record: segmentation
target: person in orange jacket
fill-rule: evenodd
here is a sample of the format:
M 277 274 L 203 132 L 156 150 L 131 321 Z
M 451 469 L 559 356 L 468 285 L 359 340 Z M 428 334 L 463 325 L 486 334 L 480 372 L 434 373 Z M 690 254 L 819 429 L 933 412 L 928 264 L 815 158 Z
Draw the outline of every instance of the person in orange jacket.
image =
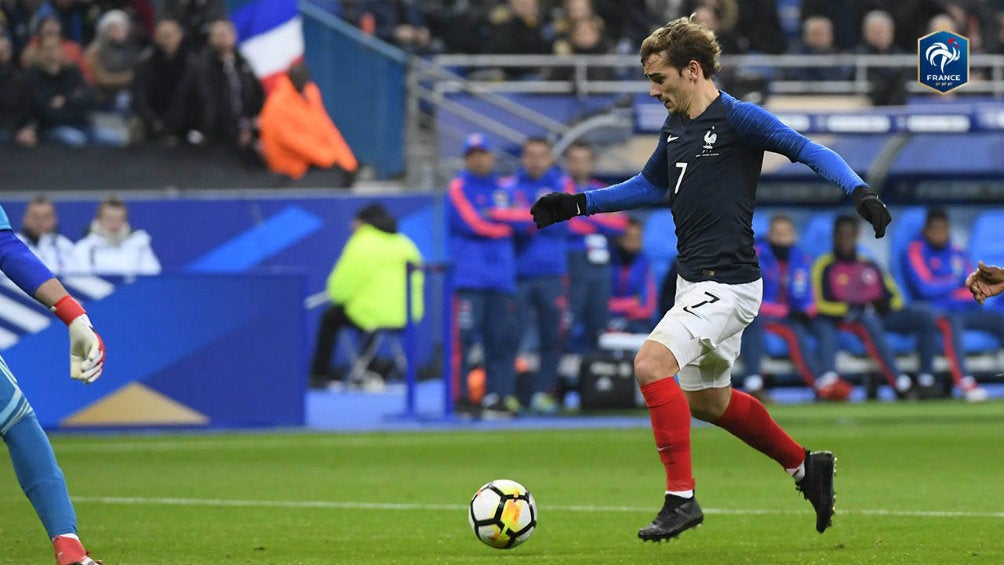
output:
M 358 163 L 353 153 L 325 110 L 319 89 L 310 79 L 309 71 L 304 63 L 297 63 L 290 67 L 285 77 L 280 78 L 266 100 L 259 119 L 260 127 L 261 151 L 269 170 L 296 179 L 302 177 L 311 166 L 326 168 L 338 167 L 345 172 L 350 184 L 358 167 Z

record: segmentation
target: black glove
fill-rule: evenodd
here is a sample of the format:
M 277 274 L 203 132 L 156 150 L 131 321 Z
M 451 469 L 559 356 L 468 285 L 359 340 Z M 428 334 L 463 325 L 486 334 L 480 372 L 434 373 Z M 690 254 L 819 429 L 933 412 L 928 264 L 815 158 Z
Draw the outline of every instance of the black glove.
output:
M 540 197 L 530 210 L 537 228 L 541 229 L 555 223 L 565 221 L 579 215 L 586 214 L 586 197 L 584 193 L 571 194 L 559 192 L 553 192 Z
M 876 238 L 880 238 L 884 236 L 886 227 L 891 221 L 891 216 L 887 208 L 874 191 L 865 184 L 854 189 L 851 195 L 854 200 L 858 214 L 873 226 Z

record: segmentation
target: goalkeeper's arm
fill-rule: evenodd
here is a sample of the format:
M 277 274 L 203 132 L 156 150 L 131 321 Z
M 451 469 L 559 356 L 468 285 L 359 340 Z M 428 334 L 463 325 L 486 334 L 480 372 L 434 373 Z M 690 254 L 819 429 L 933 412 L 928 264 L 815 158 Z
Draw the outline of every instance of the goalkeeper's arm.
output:
M 48 308 L 69 327 L 70 339 L 71 377 L 89 383 L 101 376 L 106 351 L 102 340 L 94 331 L 85 310 L 67 291 L 46 266 L 9 230 L 0 230 L 0 269 L 20 288 Z

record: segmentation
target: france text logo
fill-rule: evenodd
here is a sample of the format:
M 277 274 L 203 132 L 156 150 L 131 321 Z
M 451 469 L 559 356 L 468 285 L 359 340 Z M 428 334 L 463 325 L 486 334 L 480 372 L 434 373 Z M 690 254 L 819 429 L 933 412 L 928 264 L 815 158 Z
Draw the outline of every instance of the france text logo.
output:
M 969 79 L 969 40 L 965 37 L 952 32 L 941 30 L 918 39 L 918 83 L 944 94 L 949 92 L 966 84 Z

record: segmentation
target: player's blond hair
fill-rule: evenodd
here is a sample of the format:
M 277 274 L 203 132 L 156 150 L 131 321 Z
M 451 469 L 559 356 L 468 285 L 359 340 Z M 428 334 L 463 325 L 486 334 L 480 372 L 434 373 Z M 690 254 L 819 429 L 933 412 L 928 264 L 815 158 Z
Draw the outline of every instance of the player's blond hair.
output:
M 692 59 L 702 67 L 705 78 L 712 78 L 721 68 L 719 57 L 721 49 L 715 34 L 703 24 L 695 22 L 693 16 L 675 19 L 651 33 L 643 42 L 640 51 L 642 64 L 654 53 L 662 53 L 668 63 L 676 69 L 684 69 Z

